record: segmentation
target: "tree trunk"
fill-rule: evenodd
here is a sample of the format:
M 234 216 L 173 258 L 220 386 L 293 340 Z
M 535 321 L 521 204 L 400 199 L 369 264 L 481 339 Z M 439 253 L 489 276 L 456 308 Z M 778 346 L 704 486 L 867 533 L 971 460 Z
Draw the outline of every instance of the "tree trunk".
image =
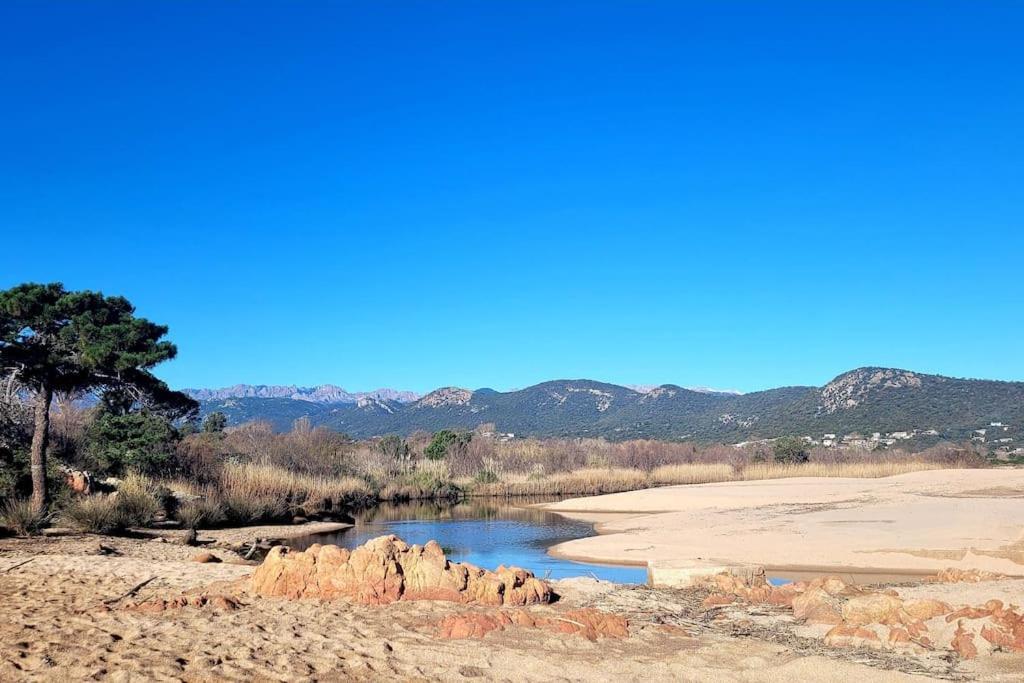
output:
M 37 394 L 34 412 L 34 431 L 31 446 L 31 472 L 33 488 L 32 503 L 33 510 L 42 513 L 46 511 L 47 505 L 47 478 L 46 455 L 49 438 L 50 409 L 53 396 L 52 388 L 44 385 Z

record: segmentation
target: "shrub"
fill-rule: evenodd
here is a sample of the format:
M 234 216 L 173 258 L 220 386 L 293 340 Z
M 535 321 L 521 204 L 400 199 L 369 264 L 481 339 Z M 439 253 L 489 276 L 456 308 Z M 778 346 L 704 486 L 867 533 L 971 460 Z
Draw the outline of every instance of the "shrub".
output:
M 29 536 L 37 534 L 47 523 L 49 517 L 44 513 L 35 512 L 30 501 L 26 500 L 10 499 L 0 509 L 0 523 L 19 536 Z
M 435 433 L 430 443 L 426 448 L 424 452 L 425 457 L 431 460 L 439 460 L 444 458 L 451 451 L 455 449 L 463 449 L 469 444 L 472 438 L 472 434 L 468 432 L 456 432 L 452 430 L 444 429 Z
M 134 473 L 129 475 L 120 483 L 114 500 L 124 527 L 144 527 L 150 525 L 158 513 L 164 511 L 164 504 L 157 497 L 157 487 L 149 478 L 139 474 Z
M 773 445 L 774 461 L 781 463 L 803 463 L 808 461 L 809 457 L 808 443 L 803 439 L 796 437 L 783 437 L 776 440 Z
M 488 469 L 480 470 L 473 480 L 475 484 L 492 484 L 500 481 L 500 477 L 492 471 Z
M 107 534 L 125 529 L 125 524 L 115 496 L 88 496 L 76 499 L 64 508 L 61 514 L 61 518 L 64 523 L 76 530 L 87 533 Z
M 175 516 L 185 529 L 209 528 L 218 526 L 227 521 L 227 512 L 223 503 L 214 491 L 209 491 L 200 498 L 179 505 Z

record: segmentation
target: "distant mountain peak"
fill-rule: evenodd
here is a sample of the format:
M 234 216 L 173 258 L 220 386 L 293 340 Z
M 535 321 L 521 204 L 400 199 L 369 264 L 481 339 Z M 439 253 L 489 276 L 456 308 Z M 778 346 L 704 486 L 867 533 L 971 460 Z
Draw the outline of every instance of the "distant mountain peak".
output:
M 824 413 L 831 414 L 841 410 L 857 407 L 874 394 L 881 391 L 895 389 L 914 389 L 922 387 L 922 375 L 910 371 L 892 368 L 865 367 L 853 370 L 836 377 L 821 390 L 822 403 L 821 408 Z
M 324 404 L 357 403 L 362 398 L 372 398 L 402 402 L 412 402 L 420 397 L 415 392 L 383 388 L 367 392 L 349 392 L 343 388 L 332 384 L 326 384 L 309 387 L 301 387 L 294 385 L 255 385 L 237 384 L 232 386 L 214 389 L 185 389 L 184 392 L 197 400 L 203 401 L 222 400 L 242 398 L 281 398 L 305 401 L 313 403 Z
M 416 406 L 434 408 L 448 406 L 459 406 L 468 404 L 472 398 L 473 392 L 467 389 L 456 387 L 445 387 L 434 390 L 421 398 L 416 402 Z

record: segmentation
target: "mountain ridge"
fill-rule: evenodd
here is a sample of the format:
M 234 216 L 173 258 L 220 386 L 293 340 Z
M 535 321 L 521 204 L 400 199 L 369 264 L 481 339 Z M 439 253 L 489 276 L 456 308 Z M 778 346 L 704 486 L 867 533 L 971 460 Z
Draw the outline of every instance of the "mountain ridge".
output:
M 866 366 L 842 373 L 821 387 L 802 386 L 781 387 L 743 394 L 704 391 L 668 384 L 642 390 L 588 379 L 556 379 L 513 391 L 443 387 L 408 401 L 366 392 L 357 400 L 332 402 L 253 395 L 201 399 L 202 412 L 225 411 L 231 424 L 257 419 L 268 419 L 276 429 L 286 429 L 298 416 L 359 438 L 452 428 L 472 429 L 482 423 L 493 423 L 498 431 L 524 436 L 682 439 L 733 442 L 795 434 L 820 437 L 828 432 L 841 434 L 923 430 L 954 439 L 966 438 L 989 422 L 1024 423 L 1024 382 L 952 378 L 900 369 Z

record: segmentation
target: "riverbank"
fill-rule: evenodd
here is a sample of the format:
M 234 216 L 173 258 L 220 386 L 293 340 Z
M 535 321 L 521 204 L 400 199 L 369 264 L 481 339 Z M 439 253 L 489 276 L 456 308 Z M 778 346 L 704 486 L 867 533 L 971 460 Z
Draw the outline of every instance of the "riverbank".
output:
M 702 560 L 729 563 L 750 563 L 790 572 L 908 575 L 933 573 L 945 567 L 988 570 L 1014 576 L 1024 576 L 1024 469 L 949 469 L 909 473 L 880 479 L 799 478 L 668 487 L 563 501 L 539 506 L 544 509 L 595 524 L 599 535 L 562 543 L 550 549 L 554 555 L 579 561 L 645 563 Z
M 507 680 L 572 680 L 847 681 L 851 680 L 922 681 L 913 662 L 851 655 L 794 639 L 781 629 L 760 637 L 734 637 L 729 622 L 702 618 L 701 595 L 614 586 L 584 579 L 552 583 L 562 597 L 557 606 L 535 606 L 531 613 L 555 618 L 568 608 L 595 608 L 629 618 L 629 637 L 591 641 L 584 637 L 513 627 L 467 642 L 442 637 L 438 626 L 445 618 L 468 613 L 488 614 L 486 609 L 435 601 L 403 602 L 382 606 L 259 598 L 246 589 L 254 567 L 219 550 L 223 563 L 196 563 L 187 558 L 194 549 L 162 542 L 110 537 L 0 539 L 0 595 L 6 615 L 0 624 L 0 679 L 7 681 L 140 679 L 174 681 L 221 680 L 458 680 L 468 678 Z M 133 609 L 131 605 L 182 595 L 231 594 L 231 602 L 148 610 Z M 96 554 L 99 542 L 117 554 Z M 1002 680 L 1005 666 L 1001 665 L 991 680 Z

